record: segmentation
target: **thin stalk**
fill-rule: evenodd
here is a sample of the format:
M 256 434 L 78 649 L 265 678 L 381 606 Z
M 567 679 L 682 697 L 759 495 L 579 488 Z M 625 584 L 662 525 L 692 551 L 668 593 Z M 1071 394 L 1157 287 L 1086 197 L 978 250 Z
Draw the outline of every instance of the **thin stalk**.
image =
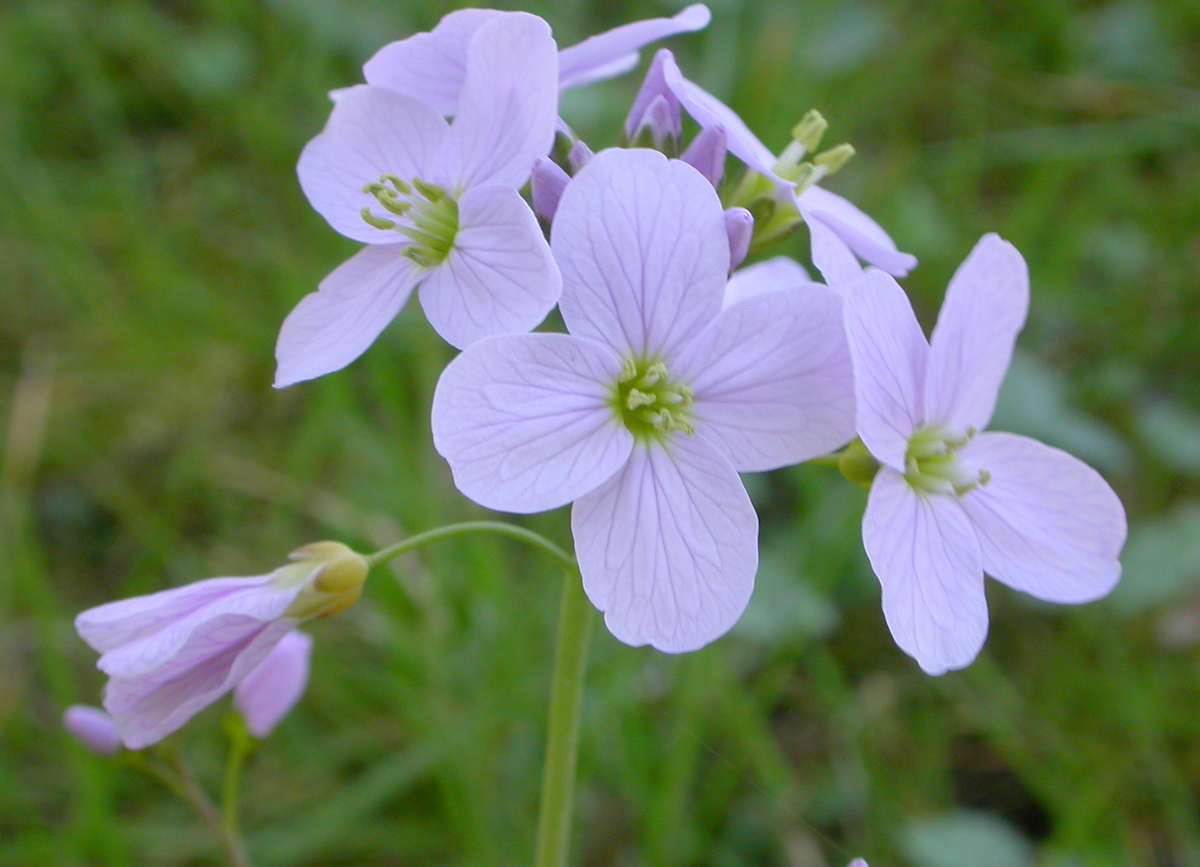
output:
M 577 568 L 574 558 L 554 543 L 539 534 L 521 527 L 501 522 L 473 521 L 443 526 L 415 535 L 375 552 L 365 558 L 369 567 L 374 567 L 411 550 L 442 540 L 472 533 L 490 533 L 508 536 L 537 548 L 553 557 L 573 573 Z
M 594 612 L 584 593 L 578 569 L 572 568 L 566 571 L 563 588 L 549 714 L 548 731 L 535 855 L 535 867 L 566 867 L 569 849 L 573 793 L 575 783 L 585 666 Z
M 227 719 L 226 729 L 230 742 L 225 769 L 221 807 L 222 826 L 226 835 L 232 839 L 241 840 L 240 811 L 240 793 L 242 774 L 246 759 L 253 745 L 246 723 L 239 714 L 235 714 Z

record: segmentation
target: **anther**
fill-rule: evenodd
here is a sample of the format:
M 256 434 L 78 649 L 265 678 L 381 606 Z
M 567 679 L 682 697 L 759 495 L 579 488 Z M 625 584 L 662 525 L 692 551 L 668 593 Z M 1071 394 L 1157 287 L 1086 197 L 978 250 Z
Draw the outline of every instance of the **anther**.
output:
M 640 407 L 653 405 L 657 399 L 655 395 L 644 392 L 634 388 L 629 391 L 626 402 L 628 409 L 635 410 Z
M 414 189 L 432 203 L 438 202 L 445 196 L 445 192 L 442 188 L 424 181 L 416 177 L 412 182 Z
M 368 207 L 364 207 L 360 212 L 362 219 L 371 226 L 381 230 L 391 230 L 397 228 L 397 223 L 393 221 L 378 217 L 371 213 Z

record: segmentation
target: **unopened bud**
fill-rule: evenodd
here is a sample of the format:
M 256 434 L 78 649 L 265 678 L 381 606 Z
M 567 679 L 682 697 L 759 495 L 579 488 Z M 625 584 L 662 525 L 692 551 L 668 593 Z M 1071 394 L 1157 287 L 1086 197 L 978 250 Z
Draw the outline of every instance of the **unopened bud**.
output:
M 748 253 L 754 230 L 754 217 L 746 208 L 736 207 L 725 210 L 724 215 L 730 250 L 730 269 L 735 268 L 742 263 Z
M 593 152 L 589 146 L 581 140 L 575 142 L 568 152 L 566 157 L 567 165 L 570 169 L 572 176 L 576 174 L 590 162 L 593 156 Z
M 325 541 L 307 545 L 290 554 L 290 558 L 298 562 L 280 573 L 299 574 L 299 580 L 306 582 L 287 611 L 286 616 L 298 619 L 329 616 L 347 608 L 359 599 L 369 568 L 367 560 L 341 543 Z
M 716 188 L 723 178 L 727 153 L 726 134 L 721 127 L 706 127 L 698 133 L 681 156 L 682 160 L 695 168 Z
M 312 638 L 301 631 L 291 631 L 276 646 L 235 688 L 234 702 L 250 733 L 260 739 L 266 737 L 290 711 L 303 695 L 309 678 L 312 644 Z
M 547 157 L 542 157 L 534 164 L 531 176 L 531 190 L 533 207 L 536 214 L 548 223 L 552 222 L 562 194 L 570 180 L 570 176 L 556 163 Z
M 63 719 L 64 728 L 82 745 L 90 751 L 98 755 L 109 756 L 116 754 L 121 749 L 121 739 L 113 719 L 104 711 L 99 708 L 85 705 L 73 705 L 64 712 Z
M 634 143 L 647 129 L 659 150 L 668 137 L 678 140 L 682 127 L 679 100 L 667 84 L 663 70 L 665 64 L 673 61 L 673 54 L 667 49 L 660 49 L 655 55 L 648 69 L 640 89 L 634 100 L 625 122 L 625 133 L 627 141 Z
M 657 96 L 648 106 L 629 140 L 631 147 L 647 147 L 674 154 L 681 129 L 678 118 L 678 107 L 672 118 L 672 108 L 665 97 Z

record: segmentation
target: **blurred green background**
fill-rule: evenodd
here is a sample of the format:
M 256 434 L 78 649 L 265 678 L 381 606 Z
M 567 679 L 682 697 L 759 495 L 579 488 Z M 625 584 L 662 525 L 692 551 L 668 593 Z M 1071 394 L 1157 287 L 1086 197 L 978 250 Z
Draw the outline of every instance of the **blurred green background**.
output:
M 1131 517 L 1125 581 L 1110 600 L 1074 609 L 1042 605 L 989 581 L 992 628 L 983 656 L 967 671 L 929 679 L 892 644 L 857 534 L 864 495 L 825 468 L 801 467 L 746 479 L 762 515 L 762 569 L 752 607 L 729 637 L 685 658 L 621 646 L 598 627 L 587 687 L 576 832 L 578 863 L 592 867 L 838 867 L 861 853 L 876 867 L 1071 867 L 1200 864 L 1200 9 L 1194 1 L 931 3 L 914 0 L 716 0 L 708 31 L 670 40 L 686 72 L 737 107 L 766 142 L 779 148 L 804 110 L 817 106 L 831 122 L 827 144 L 849 139 L 860 153 L 829 185 L 873 214 L 922 263 L 906 283 L 928 327 L 952 271 L 983 232 L 998 231 L 1025 252 L 1033 277 L 1032 312 L 993 427 L 1036 435 L 1093 462 L 1119 491 Z M 485 514 L 456 494 L 427 429 L 431 387 L 451 354 L 412 305 L 349 370 L 277 393 L 270 388 L 276 330 L 290 307 L 354 249 L 307 206 L 293 174 L 299 151 L 328 115 L 327 90 L 361 81 L 360 64 L 381 44 L 433 26 L 449 4 L 392 0 L 6 0 L 0 7 L 0 408 L 4 421 L 0 571 L 0 865 L 204 865 L 218 858 L 206 831 L 155 783 L 74 745 L 57 723 L 66 704 L 98 701 L 102 681 L 70 621 L 85 606 L 219 574 L 261 574 L 303 542 L 330 537 L 367 549 L 442 523 Z M 317 638 L 313 684 L 302 704 L 254 754 L 246 782 L 246 823 L 256 864 L 505 867 L 529 862 L 559 577 L 551 563 L 504 541 L 476 538 L 431 548 L 373 579 L 362 605 L 309 629 Z M 615 24 L 678 10 L 667 2 L 526 3 L 550 20 L 562 46 Z M 596 147 L 613 143 L 638 75 L 569 94 L 562 113 Z M 223 702 L 186 727 L 184 747 L 211 789 L 220 783 Z M 528 523 L 567 544 L 566 509 Z M 771 251 L 807 257 L 805 231 Z

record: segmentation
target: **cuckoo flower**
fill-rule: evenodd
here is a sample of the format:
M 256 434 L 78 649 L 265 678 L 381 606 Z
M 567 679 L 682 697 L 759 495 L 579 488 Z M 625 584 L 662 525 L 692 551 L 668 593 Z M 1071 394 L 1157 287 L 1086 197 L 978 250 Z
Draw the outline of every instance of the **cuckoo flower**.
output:
M 542 320 L 557 300 L 562 281 L 536 219 L 517 191 L 527 180 L 536 159 L 548 151 L 555 133 L 557 56 L 546 22 L 525 13 L 511 13 L 482 26 L 469 43 L 460 110 L 452 125 L 428 105 L 393 91 L 364 85 L 348 89 L 336 104 L 326 128 L 307 145 L 297 166 L 301 184 L 311 203 L 339 233 L 370 245 L 330 274 L 287 318 L 279 335 L 277 388 L 332 372 L 353 361 L 371 344 L 419 284 L 421 303 L 432 326 L 458 348 L 491 334 L 526 331 Z
M 433 400 L 433 439 L 463 493 L 486 507 L 525 514 L 573 503 L 572 528 L 585 590 L 617 639 L 676 653 L 699 648 L 729 630 L 747 604 L 757 566 L 757 518 L 737 472 L 766 470 L 821 455 L 852 437 L 853 428 L 852 380 L 837 294 L 820 285 L 761 293 L 722 310 L 730 258 L 724 216 L 713 187 L 694 169 L 650 150 L 603 151 L 578 174 L 562 195 L 552 231 L 552 246 L 565 276 L 561 312 L 569 333 L 497 336 L 472 345 L 445 369 Z
M 776 195 L 792 202 L 810 229 L 813 262 L 831 286 L 839 288 L 857 279 L 861 272 L 856 256 L 898 277 L 906 275 L 917 263 L 913 256 L 898 251 L 893 241 L 877 223 L 845 199 L 816 186 L 824 176 L 836 170 L 852 152 L 844 146 L 832 149 L 801 168 L 800 159 L 817 148 L 825 123 L 813 113 L 796 129 L 796 140 L 777 158 L 754 134 L 734 111 L 710 94 L 683 76 L 670 51 L 661 48 L 652 68 L 659 70 L 664 85 L 699 125 L 705 130 L 718 129 L 723 130 L 728 150 L 749 168 L 770 180 L 777 188 Z
M 287 634 L 263 660 L 243 679 L 238 683 L 234 691 L 234 703 L 244 719 L 251 734 L 258 738 L 265 738 L 282 720 L 302 697 L 308 682 L 313 639 L 303 632 L 296 630 Z
M 431 32 L 418 34 L 390 44 L 379 50 L 364 66 L 364 75 L 368 84 L 393 90 L 423 102 L 445 116 L 457 115 L 468 72 L 469 48 L 475 36 L 485 25 L 518 13 L 481 9 L 462 9 L 446 15 Z M 621 75 L 633 68 L 638 60 L 638 49 L 653 41 L 677 34 L 704 29 L 712 17 L 704 4 L 694 4 L 671 18 L 648 19 L 615 28 L 559 52 L 558 82 L 562 90 Z
M 884 614 L 897 643 L 931 675 L 968 666 L 983 645 L 988 623 L 983 573 L 1012 587 L 1053 603 L 1082 603 L 1108 594 L 1120 576 L 1118 556 L 1127 532 L 1123 507 L 1111 489 L 1095 471 L 1068 454 L 1025 437 L 986 431 L 1017 335 L 1025 320 L 1029 293 L 1027 268 L 1018 250 L 995 235 L 985 236 L 952 279 L 931 341 L 927 342 L 900 287 L 887 274 L 869 269 L 846 295 L 846 329 L 854 365 L 859 437 L 881 465 L 872 484 L 863 523 L 864 548 L 882 586 Z
M 261 576 L 211 579 L 153 594 L 106 604 L 79 614 L 74 625 L 82 638 L 101 655 L 97 666 L 109 677 L 104 702 L 126 746 L 136 750 L 161 740 L 230 690 L 255 669 L 301 621 L 338 612 L 357 600 L 368 570 L 364 559 L 339 543 L 325 542 L 303 547 L 292 555 L 293 563 Z

